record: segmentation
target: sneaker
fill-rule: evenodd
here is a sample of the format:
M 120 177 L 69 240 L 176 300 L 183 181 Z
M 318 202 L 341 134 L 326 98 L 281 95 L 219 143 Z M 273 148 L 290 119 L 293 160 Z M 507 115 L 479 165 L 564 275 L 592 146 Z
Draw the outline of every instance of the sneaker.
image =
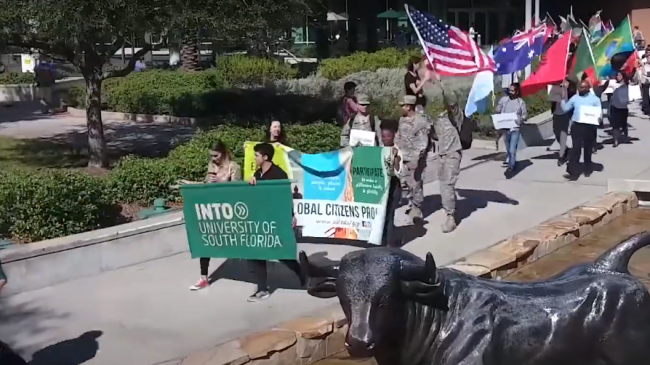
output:
M 457 225 L 454 216 L 450 215 L 447 215 L 446 221 L 442 225 L 441 229 L 443 233 L 449 233 L 453 231 L 457 228 Z
M 415 206 L 413 206 L 408 213 L 409 217 L 413 220 L 421 219 L 423 218 L 423 214 L 420 208 Z
M 205 277 L 201 277 L 194 285 L 190 286 L 190 290 L 192 291 L 196 291 L 209 287 L 209 280 Z
M 265 300 L 269 298 L 271 296 L 270 295 L 269 291 L 258 291 L 248 297 L 248 302 L 256 302 Z

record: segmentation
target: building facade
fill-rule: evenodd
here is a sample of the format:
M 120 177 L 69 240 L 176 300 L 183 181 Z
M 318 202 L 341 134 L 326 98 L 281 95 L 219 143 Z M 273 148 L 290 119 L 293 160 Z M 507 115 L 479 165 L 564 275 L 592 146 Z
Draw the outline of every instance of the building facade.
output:
M 480 38 L 482 45 L 493 44 L 510 35 L 517 29 L 523 29 L 526 22 L 526 1 L 534 12 L 536 0 L 384 0 L 377 1 L 365 0 L 327 0 L 323 3 L 329 11 L 344 16 L 349 21 L 329 21 L 328 25 L 332 36 L 341 30 L 347 36 L 356 37 L 359 44 L 359 49 L 365 49 L 368 41 L 376 35 L 380 43 L 392 40 L 396 29 L 408 25 L 407 19 L 376 19 L 377 15 L 390 9 L 399 12 L 403 11 L 405 2 L 421 10 L 425 10 L 449 23 L 467 31 L 471 26 Z M 540 18 L 544 18 L 548 13 L 558 23 L 560 16 L 567 17 L 573 4 L 573 13 L 576 19 L 580 19 L 586 23 L 595 12 L 602 10 L 602 19 L 611 21 L 617 26 L 629 13 L 633 25 L 638 25 L 646 37 L 650 40 L 650 0 L 596 0 L 573 2 L 562 0 L 538 0 L 540 8 Z M 315 29 L 319 26 L 316 18 L 306 18 L 302 25 L 294 29 L 294 39 L 297 44 L 312 44 L 316 42 Z

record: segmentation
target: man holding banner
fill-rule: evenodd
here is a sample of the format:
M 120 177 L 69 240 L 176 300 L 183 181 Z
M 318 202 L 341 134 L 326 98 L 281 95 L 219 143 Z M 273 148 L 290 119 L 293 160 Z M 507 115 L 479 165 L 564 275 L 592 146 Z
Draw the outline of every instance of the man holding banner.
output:
M 269 180 L 288 180 L 288 174 L 272 162 L 274 157 L 275 149 L 271 144 L 265 143 L 261 143 L 254 146 L 255 156 L 255 162 L 258 168 L 253 176 L 249 181 L 250 185 L 256 185 L 258 181 Z M 251 260 L 257 280 L 257 290 L 248 299 L 249 302 L 261 301 L 270 298 L 270 293 L 268 285 L 267 264 L 266 260 Z M 295 273 L 300 280 L 302 286 L 306 283 L 301 271 L 300 264 L 295 260 L 279 260 Z M 295 229 L 296 220 L 292 210 L 292 225 Z

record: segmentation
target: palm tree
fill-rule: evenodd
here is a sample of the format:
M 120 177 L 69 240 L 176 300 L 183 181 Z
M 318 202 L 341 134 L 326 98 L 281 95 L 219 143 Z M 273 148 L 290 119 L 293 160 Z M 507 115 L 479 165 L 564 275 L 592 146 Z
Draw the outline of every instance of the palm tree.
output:
M 200 70 L 201 66 L 199 48 L 199 38 L 197 32 L 188 32 L 182 37 L 181 50 L 181 68 L 188 71 L 196 71 Z

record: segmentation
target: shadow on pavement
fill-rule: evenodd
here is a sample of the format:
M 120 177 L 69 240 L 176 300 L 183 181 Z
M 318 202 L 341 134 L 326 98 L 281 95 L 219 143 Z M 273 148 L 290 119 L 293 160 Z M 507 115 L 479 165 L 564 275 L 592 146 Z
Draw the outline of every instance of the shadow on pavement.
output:
M 97 340 L 103 333 L 102 331 L 92 330 L 84 333 L 76 338 L 63 341 L 57 343 L 46 347 L 36 352 L 32 356 L 32 360 L 28 363 L 31 365 L 80 365 L 94 358 L 99 350 L 99 345 Z
M 48 119 L 53 118 L 53 116 L 42 113 L 40 104 L 37 102 L 19 102 L 11 106 L 7 105 L 0 106 L 0 128 L 10 123 L 20 122 L 41 119 Z
M 0 300 L 0 339 L 23 357 L 27 357 L 44 346 L 45 343 L 40 339 L 44 334 L 50 330 L 52 321 L 57 321 L 64 320 L 68 317 L 68 313 L 58 313 L 48 309 L 44 309 L 39 306 L 27 301 L 19 303 L 15 296 L 10 296 Z M 47 364 L 57 364 L 52 361 Z M 5 365 L 1 361 L 0 364 Z
M 494 203 L 514 205 L 518 205 L 519 202 L 508 197 L 499 191 L 491 190 L 456 189 L 457 196 L 456 207 L 456 217 L 459 224 L 465 219 L 478 210 L 486 208 L 489 203 Z M 434 195 L 426 196 L 423 206 L 423 213 L 426 218 L 442 208 L 440 195 Z
M 228 259 L 209 276 L 209 281 L 214 282 L 221 279 L 226 279 L 250 283 L 257 284 L 257 279 L 254 274 L 253 267 L 251 261 L 242 259 Z M 284 263 L 273 261 L 267 261 L 268 284 L 272 292 L 278 289 L 303 290 L 299 279 Z M 253 294 L 254 289 L 251 289 L 251 294 Z M 323 251 L 322 255 L 324 258 L 325 254 Z M 199 269 L 197 261 L 197 271 Z
M 529 159 L 525 159 L 527 160 L 523 160 L 517 161 L 516 166 L 514 170 L 507 170 L 503 173 L 507 180 L 508 179 L 512 179 L 525 169 L 533 164 Z
M 110 162 L 114 162 L 124 156 L 133 154 L 143 157 L 164 157 L 175 147 L 189 140 L 194 135 L 196 128 L 187 126 L 163 124 L 108 124 L 104 126 Z M 83 167 L 87 166 L 88 152 L 87 134 L 85 129 L 43 138 L 14 140 L 11 150 L 7 152 L 13 162 L 32 167 L 59 167 L 63 168 L 78 167 Z

